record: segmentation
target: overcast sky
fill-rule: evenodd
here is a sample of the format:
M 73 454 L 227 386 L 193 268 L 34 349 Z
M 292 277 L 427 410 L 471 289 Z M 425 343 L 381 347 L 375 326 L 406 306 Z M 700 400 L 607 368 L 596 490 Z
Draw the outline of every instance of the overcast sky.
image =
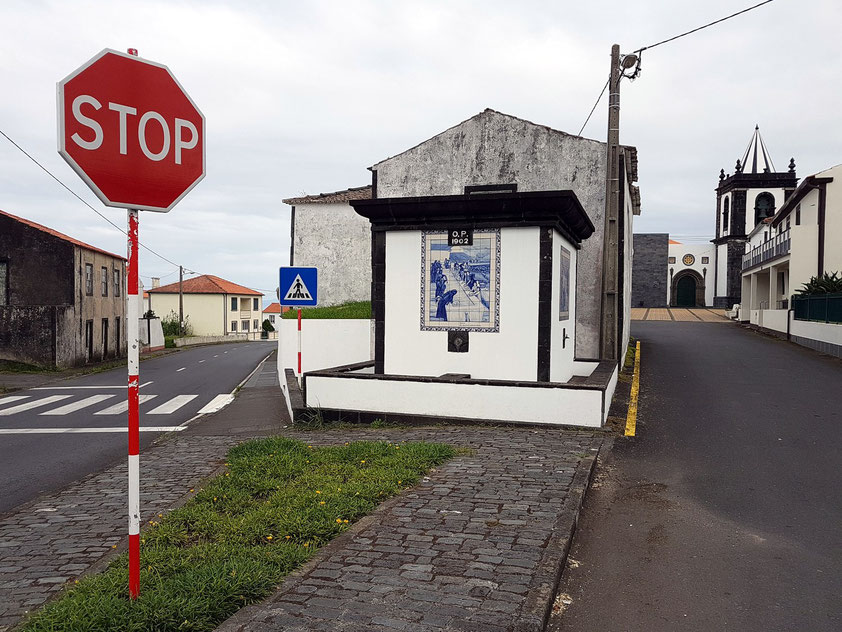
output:
M 510 0 L 401 2 L 379 1 L 95 1 L 4 1 L 0 5 L 0 127 L 87 201 L 122 227 L 126 212 L 104 207 L 56 152 L 56 83 L 103 48 L 137 48 L 142 57 L 168 65 L 205 115 L 207 123 L 207 177 L 168 214 L 141 213 L 141 241 L 189 270 L 217 275 L 274 295 L 278 267 L 289 263 L 289 210 L 282 198 L 369 184 L 368 166 L 432 136 L 488 107 L 577 134 L 606 79 L 612 42 L 628 53 L 752 5 L 760 0 L 677 0 L 514 2 Z M 669 232 L 679 237 L 711 238 L 719 169 L 731 172 L 758 123 L 776 168 L 783 172 L 794 155 L 801 177 L 842 162 L 842 127 L 839 123 L 842 5 L 838 0 L 776 0 L 770 4 L 703 31 L 645 52 L 640 79 L 622 84 L 621 142 L 638 146 L 643 214 L 636 219 L 635 232 Z M 64 190 L 0 136 L 0 209 L 39 222 L 112 252 L 125 253 L 125 237 Z M 147 287 L 153 275 L 177 281 L 177 268 L 141 250 L 141 274 Z M 607 102 L 604 98 L 582 135 L 605 141 Z

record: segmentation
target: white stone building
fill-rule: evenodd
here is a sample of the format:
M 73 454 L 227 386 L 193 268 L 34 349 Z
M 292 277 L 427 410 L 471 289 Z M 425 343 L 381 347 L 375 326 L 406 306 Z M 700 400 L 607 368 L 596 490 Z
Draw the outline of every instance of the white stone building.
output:
M 801 338 L 814 338 L 842 348 L 842 325 L 838 324 L 816 329 L 816 325 L 795 319 L 790 302 L 792 295 L 813 277 L 842 270 L 842 166 L 838 165 L 807 177 L 787 199 L 772 217 L 761 221 L 749 235 L 742 261 L 742 298 L 740 320 L 774 331 Z
M 713 277 L 716 247 L 710 243 L 696 244 L 686 244 L 670 239 L 668 249 L 667 305 L 675 307 L 699 307 L 712 306 L 714 298 L 714 288 Z

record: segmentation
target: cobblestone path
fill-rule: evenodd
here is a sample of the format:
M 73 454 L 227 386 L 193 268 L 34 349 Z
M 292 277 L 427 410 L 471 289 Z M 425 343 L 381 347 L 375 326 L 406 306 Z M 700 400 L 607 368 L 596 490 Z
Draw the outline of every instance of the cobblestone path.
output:
M 127 473 L 125 463 L 98 474 L 92 475 L 58 493 L 47 495 L 0 518 L 0 632 L 8 630 L 29 610 L 42 604 L 70 581 L 113 552 L 113 547 L 125 540 L 128 526 L 127 507 Z M 241 440 L 234 437 L 180 437 L 149 449 L 141 457 L 141 507 L 147 520 L 164 511 L 186 495 L 191 488 L 221 465 L 229 448 Z
M 377 511 L 321 550 L 306 566 L 289 577 L 274 596 L 262 604 L 246 608 L 223 624 L 217 632 L 250 632 L 331 630 L 422 632 L 436 630 L 499 632 L 506 630 L 541 630 L 553 594 L 565 543 L 578 510 L 578 499 L 571 508 L 570 496 L 581 496 L 590 466 L 602 439 L 598 433 L 568 431 L 557 429 L 451 427 L 388 431 L 351 430 L 286 434 L 319 446 L 363 439 L 438 441 L 471 448 L 470 454 L 458 456 L 428 475 L 419 485 L 381 506 Z

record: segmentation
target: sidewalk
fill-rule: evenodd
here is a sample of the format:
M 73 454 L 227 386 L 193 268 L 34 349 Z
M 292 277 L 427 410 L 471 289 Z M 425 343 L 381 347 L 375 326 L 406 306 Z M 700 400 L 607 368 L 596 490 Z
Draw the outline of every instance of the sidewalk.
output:
M 437 469 L 414 488 L 390 500 L 317 553 L 303 568 L 289 576 L 274 597 L 241 611 L 219 627 L 220 632 L 279 630 L 426 630 L 542 631 L 591 470 L 604 434 L 599 432 L 527 427 L 438 427 L 301 431 L 290 428 L 278 393 L 276 365 L 271 358 L 244 386 L 233 403 L 180 434 L 166 438 L 141 455 L 141 503 L 146 521 L 187 499 L 200 482 L 218 470 L 229 447 L 249 437 L 280 433 L 316 445 L 341 444 L 352 440 L 439 441 L 470 449 Z M 0 632 L 8 631 L 28 609 L 37 608 L 80 574 L 103 567 L 125 544 L 126 467 L 124 463 L 87 478 L 59 493 L 43 497 L 0 518 Z

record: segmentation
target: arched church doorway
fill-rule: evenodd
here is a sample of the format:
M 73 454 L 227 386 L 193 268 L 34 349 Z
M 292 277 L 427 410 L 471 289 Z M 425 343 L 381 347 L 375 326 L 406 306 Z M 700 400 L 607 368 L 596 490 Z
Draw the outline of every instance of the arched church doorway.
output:
M 704 278 L 694 270 L 685 269 L 673 276 L 671 286 L 671 295 L 670 305 L 676 307 L 705 307 L 705 285 Z
M 687 275 L 682 277 L 677 283 L 676 300 L 676 305 L 679 307 L 695 307 L 696 303 L 696 282 L 691 276 Z

